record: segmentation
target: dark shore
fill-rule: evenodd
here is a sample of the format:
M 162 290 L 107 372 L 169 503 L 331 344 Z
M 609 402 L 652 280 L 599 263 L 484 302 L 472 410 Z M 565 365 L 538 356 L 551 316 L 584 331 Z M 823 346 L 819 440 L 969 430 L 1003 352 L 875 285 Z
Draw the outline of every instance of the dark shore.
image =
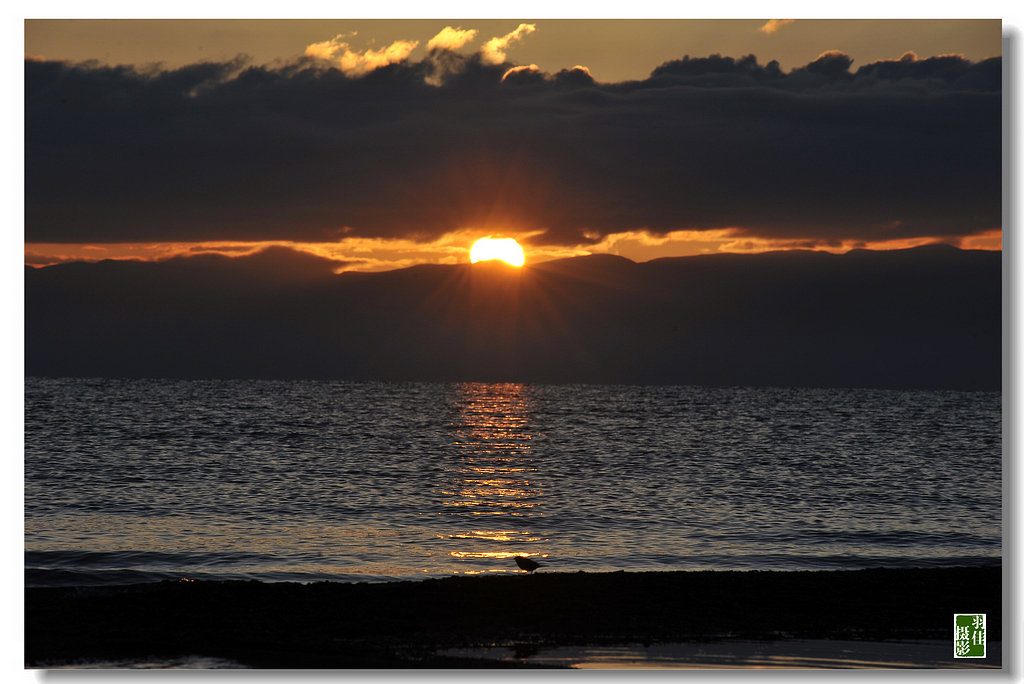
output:
M 113 587 L 25 588 L 25 667 L 41 668 L 90 662 L 192 656 L 223 658 L 252 668 L 443 668 L 508 666 L 516 664 L 437 656 L 438 648 L 505 645 L 524 655 L 551 646 L 755 639 L 835 639 L 885 641 L 917 639 L 952 639 L 953 613 L 987 613 L 989 642 L 1001 640 L 1001 567 L 926 569 L 877 569 L 852 571 L 576 573 L 468 577 L 376 584 L 358 583 L 167 582 Z

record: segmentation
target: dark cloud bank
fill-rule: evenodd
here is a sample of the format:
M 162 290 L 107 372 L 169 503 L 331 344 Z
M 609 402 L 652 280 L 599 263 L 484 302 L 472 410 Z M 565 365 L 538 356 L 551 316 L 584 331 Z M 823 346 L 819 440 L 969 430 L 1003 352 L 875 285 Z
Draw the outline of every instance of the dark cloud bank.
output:
M 833 52 L 788 73 L 750 57 L 686 58 L 661 65 L 644 81 L 599 85 L 582 69 L 546 74 L 525 70 L 502 77 L 511 65 L 487 66 L 476 58 L 436 51 L 422 61 L 397 64 L 354 78 L 310 60 L 277 67 L 206 63 L 169 71 L 26 60 L 26 241 L 49 242 L 287 239 L 305 241 L 335 240 L 346 227 L 351 235 L 435 237 L 456 227 L 494 226 L 545 231 L 538 243 L 579 243 L 622 230 L 742 227 L 749 235 L 828 242 L 969 234 L 1001 227 L 1001 59 L 970 63 L 959 57 L 904 59 L 853 67 L 848 56 Z
M 1001 254 L 938 245 L 908 250 L 846 253 L 794 252 L 661 259 L 641 264 L 608 255 L 553 261 L 515 270 L 497 263 L 450 266 L 427 265 L 389 272 L 333 274 L 334 262 L 281 249 L 246 258 L 206 256 L 152 263 L 113 261 L 26 268 L 26 371 L 27 375 L 192 378 L 294 378 L 414 381 L 450 380 L 976 389 L 997 390 L 1001 385 Z

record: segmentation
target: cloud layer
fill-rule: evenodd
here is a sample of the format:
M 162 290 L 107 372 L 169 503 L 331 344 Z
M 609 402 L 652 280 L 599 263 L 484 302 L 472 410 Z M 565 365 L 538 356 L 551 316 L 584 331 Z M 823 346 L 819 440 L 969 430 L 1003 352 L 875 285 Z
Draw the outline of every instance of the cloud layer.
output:
M 320 45 L 316 56 L 281 66 L 250 66 L 241 61 L 197 64 L 171 71 L 25 60 L 26 241 L 55 243 L 235 240 L 328 241 L 342 236 L 432 239 L 458 229 L 534 231 L 536 244 L 598 244 L 606 235 L 628 231 L 732 230 L 736 236 L 827 244 L 973 235 L 1001 227 L 1001 59 L 972 63 L 954 55 L 921 59 L 912 54 L 854 69 L 848 55 L 831 51 L 790 73 L 748 57 L 686 57 L 657 66 L 645 81 L 597 84 L 583 66 L 553 74 L 509 63 L 503 49 L 530 31 L 525 25 L 467 57 L 451 50 L 474 38 L 461 29 L 439 33 L 425 59 L 413 62 L 403 41 L 359 54 L 341 36 Z

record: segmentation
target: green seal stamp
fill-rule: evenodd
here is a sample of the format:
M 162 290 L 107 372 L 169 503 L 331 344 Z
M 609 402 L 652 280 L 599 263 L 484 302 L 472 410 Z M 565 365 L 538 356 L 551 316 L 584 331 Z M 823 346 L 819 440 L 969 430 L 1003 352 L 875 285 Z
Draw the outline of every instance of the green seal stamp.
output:
M 986 658 L 986 614 L 954 614 L 954 658 Z

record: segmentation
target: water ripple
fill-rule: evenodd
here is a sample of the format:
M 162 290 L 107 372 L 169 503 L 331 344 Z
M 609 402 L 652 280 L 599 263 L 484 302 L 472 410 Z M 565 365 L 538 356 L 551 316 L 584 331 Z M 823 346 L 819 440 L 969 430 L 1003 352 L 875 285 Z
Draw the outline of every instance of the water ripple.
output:
M 211 577 L 372 579 L 518 571 L 508 560 L 515 554 L 544 558 L 551 570 L 605 569 L 814 568 L 992 563 L 1001 557 L 1001 405 L 998 393 L 666 387 L 342 383 L 241 381 L 66 380 L 28 378 L 25 385 L 25 536 L 27 583 L 140 581 L 194 574 Z

